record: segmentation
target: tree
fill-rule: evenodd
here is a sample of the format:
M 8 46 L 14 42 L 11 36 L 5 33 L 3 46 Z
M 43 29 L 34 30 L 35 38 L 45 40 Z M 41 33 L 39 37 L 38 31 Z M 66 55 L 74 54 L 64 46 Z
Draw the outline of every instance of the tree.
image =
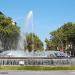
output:
M 53 42 L 51 41 L 53 40 L 48 40 L 47 38 L 45 39 L 46 45 L 46 50 L 54 50 L 55 48 L 55 46 Z
M 40 40 L 38 36 L 33 33 L 30 33 L 26 35 L 26 38 L 27 44 L 26 48 L 30 51 L 35 50 L 33 51 L 39 50 L 43 50 L 43 44 L 41 40 Z
M 69 22 L 67 23 L 66 23 L 62 26 L 56 30 L 50 33 L 50 37 L 51 36 L 49 40 L 48 41 L 47 43 L 46 41 L 47 46 L 52 47 L 55 49 L 57 48 L 55 47 L 63 48 L 63 49 L 71 51 L 72 55 L 75 55 L 75 23 Z
M 16 48 L 18 41 L 19 32 L 20 32 L 19 28 L 15 22 L 13 23 L 12 19 L 11 18 L 6 16 L 0 12 L 0 40 L 2 44 L 3 49 L 6 50 L 12 49 L 16 49 Z
M 49 46 L 49 50 L 53 50 L 52 49 L 56 50 L 58 48 L 56 47 L 62 48 L 63 46 L 63 30 L 61 28 L 57 28 L 59 29 L 50 33 L 50 39 L 48 40 L 49 39 L 45 39 L 48 41 L 45 41 L 47 46 Z
M 67 51 L 71 52 L 71 55 L 75 56 L 75 23 L 70 22 L 65 24 L 63 25 L 65 26 L 62 26 L 64 32 L 64 36 L 66 49 Z

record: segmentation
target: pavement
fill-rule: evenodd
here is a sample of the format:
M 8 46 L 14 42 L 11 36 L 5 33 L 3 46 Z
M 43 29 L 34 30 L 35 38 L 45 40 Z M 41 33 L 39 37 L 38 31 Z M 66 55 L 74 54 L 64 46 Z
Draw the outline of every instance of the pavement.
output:
M 0 71 L 0 75 L 75 75 L 75 71 Z

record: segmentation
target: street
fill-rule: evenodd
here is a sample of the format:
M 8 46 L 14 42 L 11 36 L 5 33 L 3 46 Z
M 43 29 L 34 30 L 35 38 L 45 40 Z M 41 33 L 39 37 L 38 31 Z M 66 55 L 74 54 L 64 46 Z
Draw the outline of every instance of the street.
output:
M 0 71 L 0 75 L 75 75 L 75 71 Z

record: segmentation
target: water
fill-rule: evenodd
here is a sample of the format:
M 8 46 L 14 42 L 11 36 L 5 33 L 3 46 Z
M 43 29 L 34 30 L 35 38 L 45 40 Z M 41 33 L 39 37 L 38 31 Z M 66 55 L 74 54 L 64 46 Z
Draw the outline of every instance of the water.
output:
M 59 58 L 63 58 L 63 57 L 65 58 L 69 56 L 63 53 L 62 53 L 60 51 L 58 52 L 58 51 L 36 51 L 35 53 L 34 51 L 30 52 L 27 50 L 24 51 L 24 50 L 8 50 L 8 51 L 5 51 L 0 54 L 2 56 L 6 56 L 6 57 L 9 56 L 12 57 L 13 56 L 13 57 L 43 57 L 44 58 L 45 57 L 45 58 L 57 58 L 58 56 Z M 62 55 L 60 55 L 61 53 Z M 55 53 L 57 53 L 55 54 Z M 57 54 L 57 55 L 56 55 Z
M 22 33 L 20 33 L 19 39 L 17 47 L 17 50 L 24 50 L 24 48 L 25 42 L 24 44 L 25 40 L 25 35 Z
M 25 36 L 27 35 L 24 35 L 28 33 L 27 29 L 28 31 L 29 25 L 31 27 L 31 31 L 29 32 L 33 32 L 33 12 L 31 11 L 29 11 L 26 18 L 25 23 L 26 21 L 24 31 L 21 31 L 20 34 L 18 43 L 17 48 L 17 50 L 24 50 L 24 49 L 27 45 L 26 37 Z M 33 41 L 33 36 L 32 39 Z

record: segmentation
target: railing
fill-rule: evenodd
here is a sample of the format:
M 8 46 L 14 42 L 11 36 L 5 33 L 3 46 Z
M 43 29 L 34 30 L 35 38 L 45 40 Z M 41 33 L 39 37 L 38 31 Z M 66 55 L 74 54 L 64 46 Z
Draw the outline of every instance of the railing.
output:
M 75 58 L 65 58 L 59 59 L 61 58 L 57 59 L 46 58 L 40 57 L 34 57 L 36 58 L 30 57 L 0 57 L 0 65 L 75 65 Z

